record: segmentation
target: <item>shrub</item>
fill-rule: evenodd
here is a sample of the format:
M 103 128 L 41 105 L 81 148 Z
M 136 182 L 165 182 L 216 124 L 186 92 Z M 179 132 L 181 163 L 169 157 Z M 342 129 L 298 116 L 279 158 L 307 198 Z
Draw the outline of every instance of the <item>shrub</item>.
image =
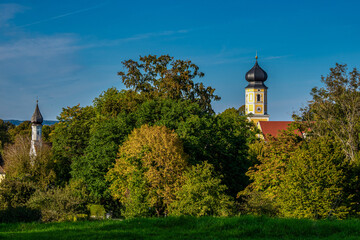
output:
M 12 208 L 14 207 L 10 207 L 4 210 L 0 210 L 0 222 L 3 223 L 23 222 L 29 222 L 36 221 L 40 220 L 41 216 L 41 212 L 39 210 L 27 208 L 25 207 L 18 207 Z
M 232 214 L 235 206 L 235 204 L 231 197 L 225 194 L 226 186 L 221 184 L 221 178 L 214 175 L 214 168 L 210 163 L 205 162 L 192 167 L 184 176 L 185 181 L 180 190 L 175 193 L 176 199 L 170 206 L 169 214 L 177 216 L 183 215 L 200 216 L 228 216 Z
M 22 179 L 10 179 L 7 177 L 1 181 L 0 186 L 0 209 L 15 208 L 20 207 L 24 207 L 31 196 L 35 191 L 36 189 L 33 183 L 28 180 L 29 179 L 25 177 Z
M 266 197 L 264 193 L 260 191 L 254 191 L 247 193 L 247 195 L 242 195 L 241 198 L 242 202 L 241 207 L 241 212 L 245 214 L 251 213 L 251 214 L 255 215 L 259 215 L 276 216 L 278 213 L 278 209 L 273 199 Z
M 296 154 L 291 157 L 284 174 L 282 183 L 280 184 L 277 199 L 279 206 L 280 214 L 285 217 L 307 218 L 318 219 L 333 217 L 338 218 L 344 218 L 353 212 L 352 205 L 356 206 L 357 204 L 352 198 L 352 194 L 346 191 L 349 184 L 359 182 L 351 180 L 349 173 L 351 169 L 349 162 L 345 157 L 340 146 L 330 138 L 317 138 L 307 142 L 306 148 L 296 150 Z
M 96 204 L 92 204 L 88 205 L 88 208 L 90 213 L 90 217 L 93 218 L 100 219 L 104 219 L 105 217 L 106 212 L 104 206 Z
M 63 188 L 59 188 L 50 189 L 46 191 L 36 191 L 30 199 L 26 205 L 31 208 L 41 210 L 41 220 L 45 222 L 54 221 L 62 221 L 77 220 L 79 214 L 83 214 L 87 211 L 85 209 L 86 199 L 79 192 L 79 191 L 74 188 L 74 184 L 70 183 Z

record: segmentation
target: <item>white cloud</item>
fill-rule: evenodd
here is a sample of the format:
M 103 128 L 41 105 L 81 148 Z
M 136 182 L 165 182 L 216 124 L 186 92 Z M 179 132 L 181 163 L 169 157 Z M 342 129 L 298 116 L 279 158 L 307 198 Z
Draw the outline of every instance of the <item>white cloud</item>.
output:
M 17 13 L 21 12 L 25 9 L 23 6 L 16 4 L 0 4 L 0 28 L 8 26 L 8 21 L 12 19 L 13 19 L 16 14 Z
M 47 58 L 74 52 L 82 47 L 76 45 L 77 40 L 74 36 L 70 35 L 59 35 L 57 36 L 48 36 L 32 38 L 24 38 L 8 43 L 0 45 L 0 61 L 12 59 L 16 58 L 31 57 L 36 57 Z

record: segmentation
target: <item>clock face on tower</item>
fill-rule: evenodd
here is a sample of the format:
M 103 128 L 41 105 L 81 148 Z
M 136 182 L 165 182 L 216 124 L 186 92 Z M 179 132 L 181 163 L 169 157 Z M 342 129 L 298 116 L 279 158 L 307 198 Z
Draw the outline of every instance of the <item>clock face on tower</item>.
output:
M 261 112 L 262 110 L 262 108 L 261 107 L 257 107 L 256 110 L 257 112 Z

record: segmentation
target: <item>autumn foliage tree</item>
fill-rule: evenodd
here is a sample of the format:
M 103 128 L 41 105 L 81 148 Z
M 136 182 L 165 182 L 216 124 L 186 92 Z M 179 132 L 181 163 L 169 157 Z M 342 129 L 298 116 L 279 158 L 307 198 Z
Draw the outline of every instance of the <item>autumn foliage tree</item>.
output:
M 37 156 L 30 156 L 30 145 L 31 141 L 30 138 L 20 135 L 15 139 L 15 143 L 11 145 L 6 146 L 4 153 L 4 166 L 6 173 L 6 179 L 23 179 L 27 178 L 36 184 L 39 189 L 45 189 L 49 185 L 53 183 L 55 179 L 54 164 L 50 147 L 44 144 L 37 149 Z
M 6 173 L 6 177 L 0 184 L 0 205 L 3 207 L 21 207 L 25 205 L 27 201 L 36 190 L 44 190 L 53 184 L 55 180 L 54 161 L 53 163 L 51 149 L 46 145 L 42 145 L 38 150 L 36 156 L 30 156 L 30 138 L 24 136 L 18 135 L 15 140 L 15 143 L 11 145 L 7 145 L 4 150 L 4 166 Z
M 168 205 L 175 199 L 175 192 L 179 190 L 181 177 L 187 165 L 187 156 L 183 150 L 182 144 L 176 133 L 163 126 L 152 126 L 144 125 L 140 128 L 134 130 L 120 148 L 117 160 L 113 168 L 110 169 L 106 177 L 111 184 L 110 189 L 113 197 L 119 200 L 125 207 L 124 216 L 146 216 L 151 210 L 155 211 L 157 215 L 161 215 L 167 212 Z M 148 206 L 148 208 L 140 212 L 135 206 Z

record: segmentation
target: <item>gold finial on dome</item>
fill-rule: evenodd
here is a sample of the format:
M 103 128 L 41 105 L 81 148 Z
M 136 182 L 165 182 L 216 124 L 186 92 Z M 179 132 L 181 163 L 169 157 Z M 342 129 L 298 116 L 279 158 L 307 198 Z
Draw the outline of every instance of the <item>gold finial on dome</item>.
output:
M 256 53 L 255 59 L 257 60 L 258 59 L 257 50 Z

